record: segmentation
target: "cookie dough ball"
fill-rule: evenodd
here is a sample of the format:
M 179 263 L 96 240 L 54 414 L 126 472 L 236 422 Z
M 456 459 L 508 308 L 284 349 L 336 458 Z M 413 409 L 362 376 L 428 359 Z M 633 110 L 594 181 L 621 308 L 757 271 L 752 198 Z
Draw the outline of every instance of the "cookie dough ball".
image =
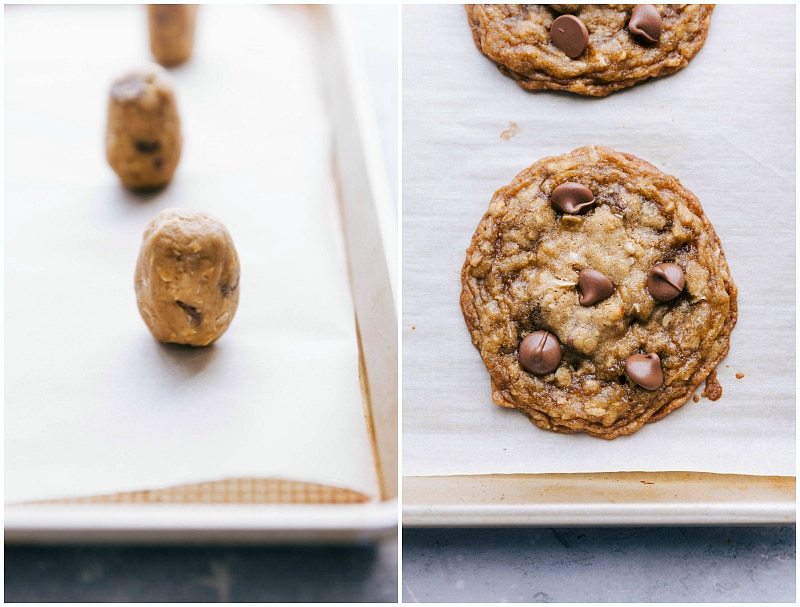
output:
M 154 337 L 161 342 L 205 346 L 215 341 L 226 331 L 233 319 L 238 305 L 240 268 L 238 256 L 229 232 L 220 221 L 205 213 L 186 209 L 165 209 L 154 217 L 145 230 L 135 272 L 135 288 L 138 306 L 143 319 Z
M 164 66 L 175 66 L 186 62 L 191 56 L 194 44 L 197 5 L 148 5 L 148 19 L 151 51 L 157 62 Z
M 182 145 L 181 126 L 173 88 L 169 75 L 162 67 L 153 64 L 130 71 L 114 81 L 110 88 L 106 137 L 106 158 L 125 186 L 135 190 L 143 190 L 162 187 L 170 181 L 180 160 Z

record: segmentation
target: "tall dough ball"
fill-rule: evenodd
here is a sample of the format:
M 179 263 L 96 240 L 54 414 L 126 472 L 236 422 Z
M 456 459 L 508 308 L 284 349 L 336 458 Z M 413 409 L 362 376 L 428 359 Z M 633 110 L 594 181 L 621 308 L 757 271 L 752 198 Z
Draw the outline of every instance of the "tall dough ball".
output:
M 158 188 L 167 184 L 172 178 L 181 157 L 182 141 L 180 120 L 170 75 L 160 66 L 153 64 L 134 69 L 113 81 L 109 95 L 106 137 L 106 154 L 108 162 L 125 186 L 134 190 Z
M 238 305 L 240 268 L 238 256 L 229 232 L 219 220 L 205 213 L 186 209 L 165 209 L 156 215 L 145 228 L 135 273 L 135 288 L 139 310 L 152 335 L 160 342 L 205 346 L 215 341 L 226 331 L 233 319 Z
M 189 4 L 167 5 L 148 5 L 148 20 L 151 52 L 158 63 L 165 66 L 175 66 L 186 62 L 191 56 L 194 44 L 196 19 L 198 6 Z

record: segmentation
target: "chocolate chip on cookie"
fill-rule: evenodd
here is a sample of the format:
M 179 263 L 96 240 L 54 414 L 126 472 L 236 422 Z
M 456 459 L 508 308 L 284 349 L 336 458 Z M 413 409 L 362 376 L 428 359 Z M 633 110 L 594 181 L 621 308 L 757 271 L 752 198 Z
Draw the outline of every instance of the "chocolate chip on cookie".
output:
M 613 284 L 607 277 L 597 270 L 587 268 L 580 271 L 578 275 L 578 283 L 577 288 L 580 293 L 579 302 L 581 306 L 587 307 L 604 300 L 611 296 L 614 290 Z
M 594 196 L 591 190 L 582 184 L 571 182 L 566 182 L 556 187 L 550 195 L 550 202 L 553 209 L 563 213 L 573 215 L 588 211 L 593 206 L 595 201 Z
M 683 290 L 685 282 L 684 272 L 678 264 L 672 263 L 659 263 L 652 268 L 648 274 L 647 289 L 651 296 L 658 301 L 663 302 L 670 301 L 678 297 Z
M 641 5 L 636 5 L 632 11 L 630 20 L 628 26 L 629 32 L 635 36 L 638 40 L 653 43 L 658 42 L 662 32 L 663 22 L 659 13 L 654 5 L 645 4 Z
M 562 90 L 589 96 L 604 96 L 648 79 L 667 75 L 684 68 L 701 49 L 706 39 L 714 5 L 610 5 L 516 5 L 482 4 L 465 6 L 474 41 L 479 50 L 497 65 L 502 73 L 515 79 L 521 87 L 532 90 Z
M 582 55 L 588 45 L 589 34 L 587 28 L 579 18 L 569 14 L 560 16 L 554 20 L 550 28 L 550 35 L 552 42 L 570 58 L 575 59 Z
M 527 336 L 521 343 L 519 349 L 519 361 L 523 368 L 532 373 L 539 375 L 547 374 L 556 370 L 561 362 L 562 350 L 558 339 L 552 334 L 546 331 L 535 331 Z
M 638 385 L 647 390 L 653 391 L 659 389 L 663 384 L 663 375 L 660 364 L 660 359 L 658 355 L 654 353 L 647 354 L 637 354 L 629 356 L 625 362 L 625 367 L 628 377 Z
M 646 422 L 657 421 L 686 402 L 727 353 L 737 317 L 737 293 L 720 242 L 698 199 L 676 179 L 641 159 L 598 146 L 587 146 L 562 155 L 539 160 L 495 193 L 471 240 L 461 272 L 462 286 L 460 301 L 467 327 L 489 373 L 493 400 L 499 405 L 519 409 L 537 426 L 559 432 L 584 432 L 607 439 L 635 432 Z M 592 196 L 593 203 L 578 216 L 563 213 L 554 202 L 565 185 Z

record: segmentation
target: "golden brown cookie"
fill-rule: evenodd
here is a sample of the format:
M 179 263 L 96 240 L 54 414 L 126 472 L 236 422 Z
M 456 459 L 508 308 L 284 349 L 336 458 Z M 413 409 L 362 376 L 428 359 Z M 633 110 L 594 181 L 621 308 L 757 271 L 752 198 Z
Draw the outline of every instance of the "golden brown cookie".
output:
M 541 159 L 496 192 L 473 237 L 462 270 L 461 308 L 472 339 L 490 374 L 494 400 L 498 405 L 520 409 L 539 427 L 560 432 L 584 432 L 607 439 L 634 432 L 646 422 L 658 420 L 687 401 L 729 351 L 729 336 L 737 320 L 736 290 L 719 240 L 698 199 L 676 179 L 639 158 L 597 146 L 588 146 L 560 156 Z
M 221 222 L 208 214 L 187 209 L 165 209 L 155 216 L 145 229 L 135 272 L 135 288 L 139 310 L 152 335 L 161 342 L 205 346 L 217 340 L 227 329 L 232 321 L 238 305 L 240 268 L 238 256 L 229 232 Z
M 568 91 L 589 96 L 603 96 L 647 79 L 670 74 L 686 66 L 702 47 L 706 39 L 714 5 L 465 5 L 474 40 L 479 50 L 495 63 L 501 72 L 513 78 L 524 88 L 534 90 L 547 89 Z
M 171 78 L 164 68 L 154 63 L 129 71 L 114 81 L 110 89 L 106 133 L 106 156 L 110 166 L 117 174 L 124 186 L 136 190 L 146 190 L 164 186 L 171 180 L 180 160 L 182 147 L 181 125 Z

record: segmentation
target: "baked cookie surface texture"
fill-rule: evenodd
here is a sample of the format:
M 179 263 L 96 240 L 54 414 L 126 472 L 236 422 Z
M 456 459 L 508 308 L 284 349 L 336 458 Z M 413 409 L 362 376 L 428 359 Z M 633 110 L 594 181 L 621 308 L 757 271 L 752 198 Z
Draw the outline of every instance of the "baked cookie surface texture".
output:
M 559 432 L 584 432 L 607 439 L 635 432 L 647 421 L 656 421 L 685 403 L 728 352 L 730 334 L 737 320 L 736 290 L 720 242 L 698 199 L 676 179 L 639 158 L 597 146 L 588 146 L 560 156 L 541 159 L 495 193 L 472 238 L 462 270 L 461 308 L 472 339 L 490 375 L 493 399 L 498 405 L 519 409 L 537 426 Z
M 587 96 L 604 96 L 650 78 L 668 75 L 686 66 L 702 47 L 706 39 L 714 5 L 465 5 L 474 40 L 479 50 L 496 64 L 502 73 L 515 79 L 520 86 L 532 90 L 550 89 L 568 91 Z
M 205 213 L 184 209 L 165 209 L 155 216 L 145 229 L 135 271 L 135 290 L 140 313 L 153 336 L 161 342 L 200 346 L 205 346 L 217 340 L 228 328 L 232 321 L 238 305 L 240 268 L 238 256 L 229 232 L 220 221 Z

